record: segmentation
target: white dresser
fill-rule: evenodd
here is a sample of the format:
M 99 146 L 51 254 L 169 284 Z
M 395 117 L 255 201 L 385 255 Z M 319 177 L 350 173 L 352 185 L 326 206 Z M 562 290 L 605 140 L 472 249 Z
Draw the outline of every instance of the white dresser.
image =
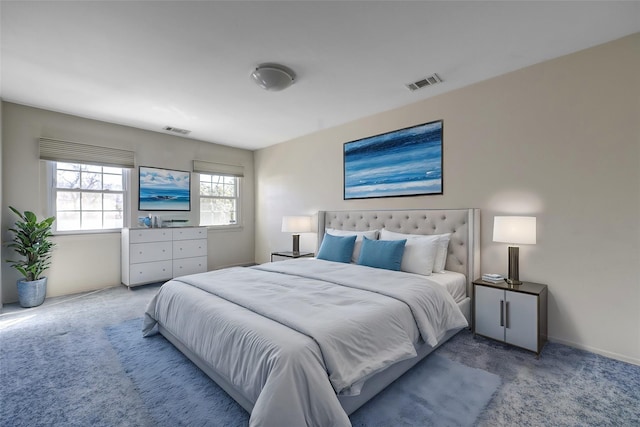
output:
M 135 228 L 122 228 L 122 283 L 130 287 L 144 284 L 164 281 L 175 277 L 207 271 L 207 227 L 183 227 L 179 228 L 157 228 L 153 229 Z

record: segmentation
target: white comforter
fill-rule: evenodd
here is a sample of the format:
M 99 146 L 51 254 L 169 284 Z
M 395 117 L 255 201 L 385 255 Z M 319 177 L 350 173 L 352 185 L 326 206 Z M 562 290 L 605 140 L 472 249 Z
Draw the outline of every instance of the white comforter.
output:
M 157 321 L 196 354 L 206 361 L 254 405 L 250 422 L 252 426 L 349 426 L 349 421 L 335 394 L 358 395 L 367 378 L 399 361 L 416 356 L 414 345 L 422 340 L 434 347 L 449 330 L 467 327 L 467 322 L 450 295 L 439 285 L 429 283 L 428 278 L 349 264 L 342 264 L 313 259 L 297 259 L 247 268 L 234 268 L 187 276 L 167 282 L 149 304 L 145 316 L 144 335 L 151 334 Z

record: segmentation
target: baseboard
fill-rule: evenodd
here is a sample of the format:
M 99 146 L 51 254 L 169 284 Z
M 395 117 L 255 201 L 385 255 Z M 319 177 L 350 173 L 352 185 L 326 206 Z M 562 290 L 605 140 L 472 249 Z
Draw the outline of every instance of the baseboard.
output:
M 634 358 L 616 353 L 585 345 L 580 344 L 570 341 L 561 339 L 554 337 L 549 336 L 548 339 L 551 342 L 562 344 L 571 347 L 587 351 L 609 358 L 636 365 L 640 366 L 640 359 Z

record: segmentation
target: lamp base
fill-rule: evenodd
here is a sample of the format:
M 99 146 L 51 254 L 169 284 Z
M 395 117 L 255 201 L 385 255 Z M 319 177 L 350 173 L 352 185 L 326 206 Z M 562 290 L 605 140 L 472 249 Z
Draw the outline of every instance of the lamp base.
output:
M 299 247 L 299 243 L 300 235 L 298 234 L 293 234 L 293 255 L 295 255 L 296 256 L 300 254 Z
M 519 247 L 510 246 L 508 249 L 509 258 L 508 261 L 508 276 L 507 283 L 514 285 L 518 285 L 522 283 L 519 279 Z
M 510 286 L 517 286 L 522 284 L 524 282 L 517 280 L 510 279 L 506 278 L 508 279 L 504 279 L 506 283 Z

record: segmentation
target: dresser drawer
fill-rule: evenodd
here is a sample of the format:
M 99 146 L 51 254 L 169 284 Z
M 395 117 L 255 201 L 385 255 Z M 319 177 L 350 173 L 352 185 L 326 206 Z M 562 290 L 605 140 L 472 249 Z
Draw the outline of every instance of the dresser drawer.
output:
M 207 255 L 207 239 L 199 239 L 195 240 L 181 240 L 173 242 L 173 258 L 176 259 L 205 256 Z
M 172 260 L 165 260 L 167 261 L 148 262 L 146 263 L 134 264 L 130 266 L 130 280 L 131 284 L 139 284 L 163 281 L 172 278 Z
M 142 243 L 164 241 L 172 241 L 172 230 L 160 229 L 129 229 L 129 243 Z
M 191 274 L 206 272 L 207 270 L 207 259 L 206 255 L 201 257 L 189 258 L 181 259 L 177 259 L 173 261 L 173 273 L 174 277 L 178 277 Z
M 196 228 L 178 228 L 172 230 L 173 234 L 173 241 L 179 240 L 202 239 L 207 239 L 207 227 L 198 227 Z
M 165 241 L 167 242 L 143 243 L 132 244 L 130 247 L 130 264 L 166 260 L 172 260 L 172 241 Z

